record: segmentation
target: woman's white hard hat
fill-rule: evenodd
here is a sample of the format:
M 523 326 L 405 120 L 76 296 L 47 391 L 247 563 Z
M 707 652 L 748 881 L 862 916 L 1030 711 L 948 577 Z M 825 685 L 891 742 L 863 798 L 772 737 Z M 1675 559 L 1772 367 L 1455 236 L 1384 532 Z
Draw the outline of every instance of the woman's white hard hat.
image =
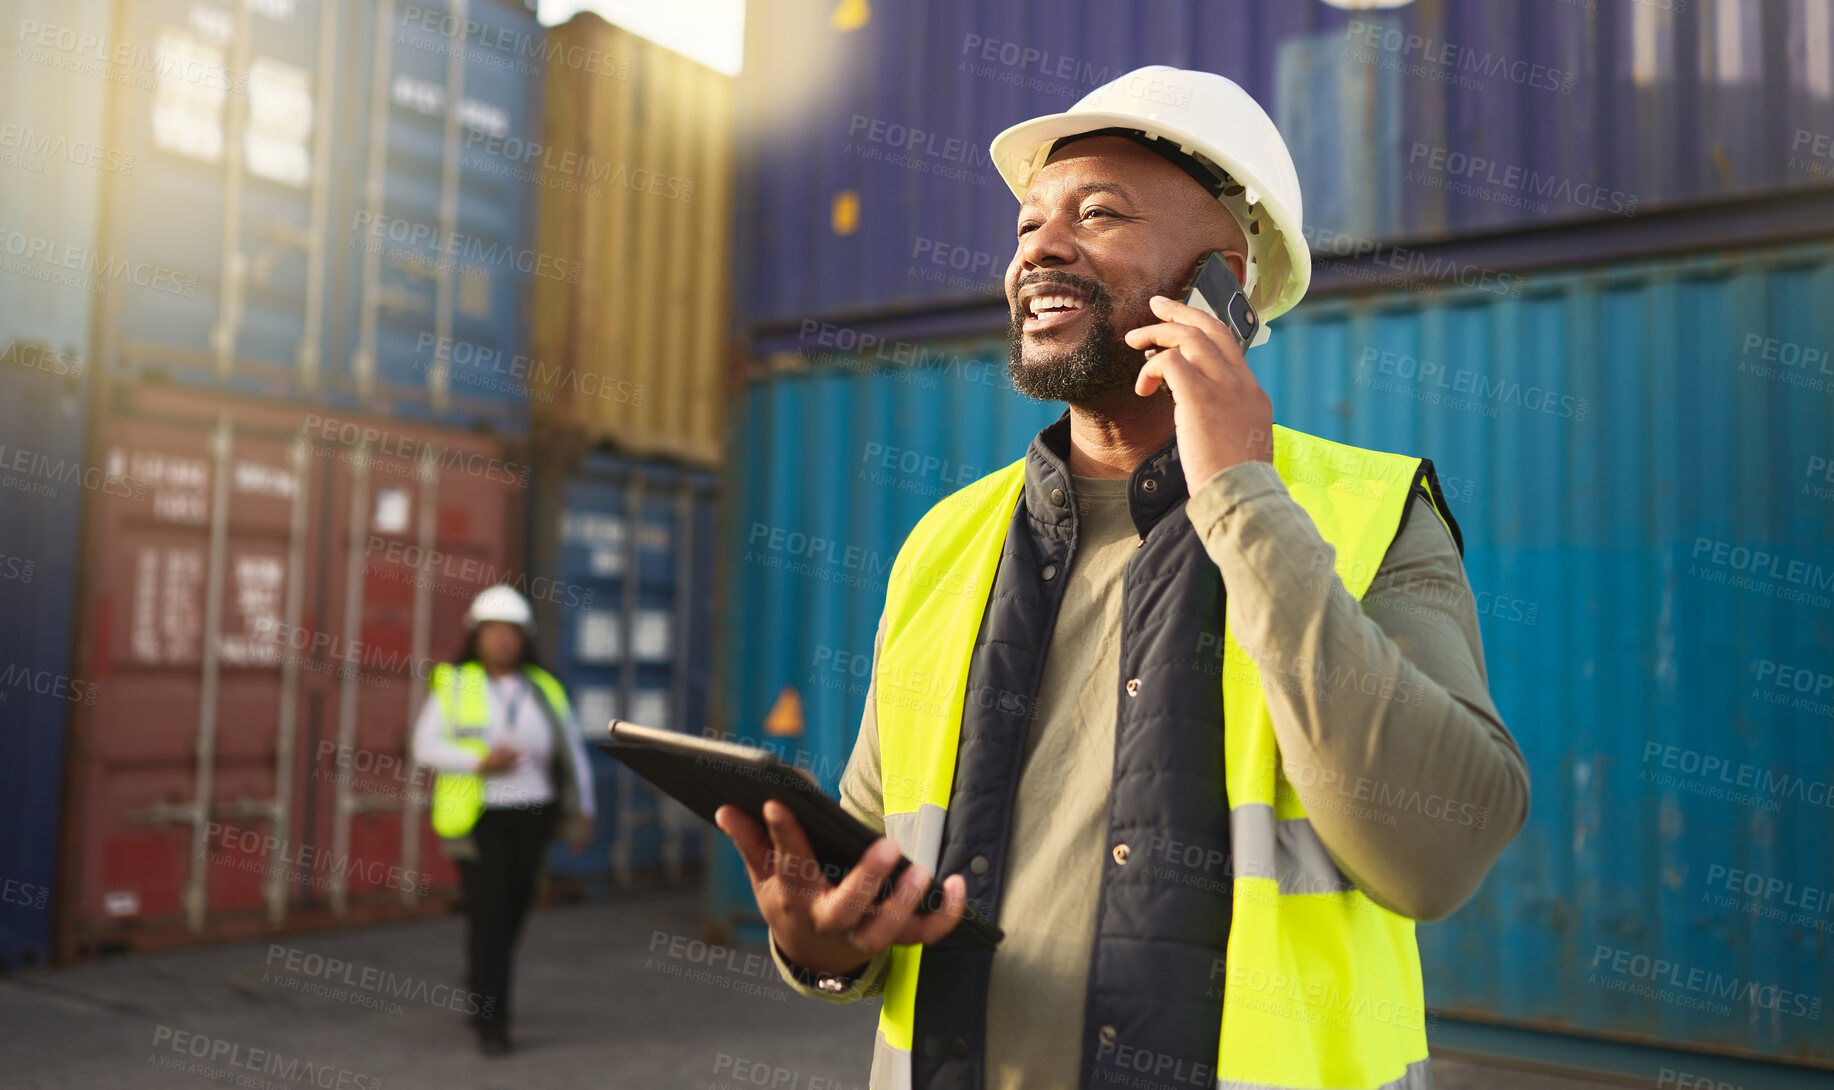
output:
M 1296 305 L 1309 287 L 1312 261 L 1302 227 L 1302 202 L 1297 174 L 1288 149 L 1269 115 L 1239 85 L 1221 75 L 1160 65 L 1137 69 L 1095 89 L 1065 112 L 1038 117 L 1009 127 L 994 138 L 990 149 L 992 162 L 1016 197 L 1022 201 L 1055 147 L 1067 138 L 1112 128 L 1131 130 L 1161 141 L 1219 173 L 1222 188 L 1218 198 L 1242 227 L 1249 249 L 1244 287 L 1263 324 L 1255 344 L 1265 342 L 1268 323 Z
M 525 598 L 510 585 L 497 585 L 485 589 L 479 593 L 468 608 L 465 618 L 468 628 L 474 628 L 482 621 L 499 621 L 517 625 L 527 634 L 534 634 L 536 626 L 531 606 Z

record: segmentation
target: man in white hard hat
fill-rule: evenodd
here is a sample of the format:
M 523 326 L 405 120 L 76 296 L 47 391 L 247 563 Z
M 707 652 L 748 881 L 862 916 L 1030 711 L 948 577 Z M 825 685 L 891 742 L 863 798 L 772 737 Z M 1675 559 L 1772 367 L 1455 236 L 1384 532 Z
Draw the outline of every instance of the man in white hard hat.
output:
M 468 993 L 464 1006 L 484 1055 L 509 1053 L 510 989 L 514 949 L 535 893 L 537 877 L 551 837 L 563 833 L 574 851 L 583 851 L 592 839 L 595 804 L 592 778 L 580 728 L 561 683 L 538 664 L 532 641 L 536 626 L 529 602 L 510 585 L 498 585 L 481 590 L 466 611 L 467 640 L 455 664 L 435 667 L 413 736 L 414 759 L 437 772 L 429 816 L 447 854 L 458 861 L 467 912 Z
M 1299 301 L 1310 275 L 1296 174 L 1274 124 L 1242 89 L 1218 75 L 1156 67 L 1124 75 L 1064 112 L 1006 129 L 991 154 L 1021 205 L 1006 287 L 1012 310 L 1012 376 L 1020 392 L 1070 406 L 1019 461 L 937 504 L 905 541 L 889 582 L 865 721 L 841 789 L 848 810 L 888 834 L 838 886 L 806 866 L 808 843 L 786 809 L 767 806 L 765 829 L 729 808 L 718 817 L 743 854 L 783 974 L 808 994 L 843 1002 L 882 993 L 873 1088 L 1162 1086 L 1422 1089 L 1431 1085 L 1415 920 L 1444 917 L 1470 896 L 1527 815 L 1526 765 L 1490 699 L 1458 530 L 1428 460 L 1355 448 L 1279 427 L 1229 325 L 1179 299 L 1204 256 L 1221 251 L 1265 325 Z M 965 903 L 994 918 L 1007 937 L 992 954 L 945 941 Z M 881 905 L 872 897 L 901 850 L 918 864 Z M 929 874 L 947 874 L 940 912 L 912 911 Z

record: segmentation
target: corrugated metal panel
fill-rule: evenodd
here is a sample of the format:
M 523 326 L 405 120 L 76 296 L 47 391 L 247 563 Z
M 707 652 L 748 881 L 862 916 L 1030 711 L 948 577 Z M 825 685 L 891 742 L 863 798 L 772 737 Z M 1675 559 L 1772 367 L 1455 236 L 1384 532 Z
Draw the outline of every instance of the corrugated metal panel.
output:
M 1613 266 L 1539 277 L 1521 298 L 1475 291 L 1307 303 L 1250 359 L 1284 423 L 1348 442 L 1433 457 L 1463 530 L 1494 696 L 1529 760 L 1534 789 L 1529 823 L 1474 900 L 1449 921 L 1420 929 L 1431 1005 L 1457 1015 L 1834 1065 L 1824 1022 L 1834 983 L 1830 785 L 1834 785 L 1834 560 L 1834 355 L 1834 248 L 1825 244 Z M 732 473 L 740 504 L 722 554 L 736 625 L 721 654 L 736 728 L 751 731 L 783 685 L 798 685 L 813 709 L 806 744 L 832 790 L 858 721 L 886 567 L 919 514 L 955 483 L 960 465 L 970 477 L 1015 457 L 1051 411 L 996 389 L 958 384 L 923 392 L 920 370 L 861 373 L 832 369 L 770 378 L 745 393 Z M 712 915 L 729 924 L 753 912 L 742 870 L 724 847 L 712 878 Z
M 611 717 L 694 734 L 707 731 L 712 633 L 713 475 L 703 471 L 591 453 L 562 468 L 541 488 L 536 517 L 541 521 L 536 544 L 548 580 L 538 596 L 559 676 L 567 684 L 587 738 L 601 737 Z M 557 843 L 551 855 L 551 868 L 591 894 L 659 879 L 672 884 L 699 870 L 702 857 L 701 825 L 684 808 L 669 802 L 602 751 L 591 749 L 599 810 L 594 844 L 578 854 Z
M 524 6 L 488 0 L 436 0 L 432 3 L 361 0 L 347 4 L 343 18 L 351 73 L 340 100 L 329 239 L 337 264 L 344 352 L 353 385 L 365 405 L 373 405 L 371 390 L 396 411 L 461 421 L 485 419 L 502 431 L 526 426 L 528 378 L 512 365 L 526 348 L 529 285 L 578 275 L 576 269 L 540 249 L 535 238 L 535 191 L 524 179 L 526 166 L 505 151 L 539 130 L 544 31 Z
M 1821 1013 L 1834 990 L 1833 907 L 1822 892 L 1831 887 L 1827 785 L 1834 783 L 1834 744 L 1830 744 L 1834 506 L 1823 474 L 1834 429 L 1834 336 L 1824 303 L 1834 285 L 1834 251 L 1822 246 L 1599 269 L 1541 280 L 1520 300 L 1484 295 L 1317 306 L 1272 341 L 1254 367 L 1287 422 L 1366 446 L 1422 452 L 1439 463 L 1467 539 L 1466 565 L 1478 597 L 1494 697 L 1529 758 L 1535 793 L 1529 825 L 1473 902 L 1449 922 L 1421 929 L 1431 1004 L 1457 1013 L 1834 1065 Z M 1726 888 L 1748 873 L 1779 880 L 1756 896 Z M 1753 573 L 1750 549 L 1780 558 L 1775 577 Z
M 713 464 L 721 456 L 724 352 L 729 301 L 733 80 L 585 12 L 552 29 L 546 88 L 548 111 L 540 146 L 522 150 L 541 182 L 539 246 L 580 272 L 567 280 L 537 278 L 534 288 L 534 411 L 543 425 L 571 428 L 635 454 Z
M 1403 75 L 1395 68 L 1343 62 L 1346 48 L 1342 31 L 1292 37 L 1279 45 L 1275 102 L 1284 105 L 1276 121 L 1300 171 L 1305 218 L 1308 225 L 1330 225 L 1324 233 L 1314 231 L 1322 249 L 1330 249 L 1338 233 L 1373 237 L 1383 225 L 1397 223 L 1404 194 L 1401 132 L 1404 115 Z
M 83 381 L 48 370 L 0 362 L 0 618 L 0 790 L 0 971 L 49 961 L 57 837 L 60 823 L 65 729 L 72 705 L 94 699 L 93 682 L 70 671 L 83 488 L 84 426 L 88 390 Z
M 997 290 L 1011 247 L 1015 204 L 986 157 L 987 142 L 1006 125 L 1067 107 L 1093 87 L 1140 64 L 1163 63 L 1216 70 L 1244 85 L 1282 125 L 1299 168 L 1314 249 L 1347 248 L 1359 238 L 1416 240 L 1559 218 L 1592 218 L 1787 186 L 1824 185 L 1834 162 L 1834 23 L 1827 0 L 1500 4 L 1485 0 L 1422 0 L 1390 13 L 1348 13 L 1317 2 L 1272 4 L 1235 0 L 1082 0 L 1076 4 L 879 1 L 867 6 L 791 0 L 747 25 L 746 66 L 740 77 L 742 312 L 753 325 L 962 302 Z M 844 11 L 871 13 L 864 23 L 837 18 Z
M 1273 61 L 1250 46 L 1343 14 L 1318 4 L 1085 3 L 1074 5 L 880 2 L 861 6 L 794 0 L 772 7 L 771 19 L 747 20 L 746 65 L 739 78 L 743 316 L 750 323 L 794 321 L 846 312 L 926 306 L 995 293 L 1010 252 L 1016 205 L 988 161 L 987 143 L 1002 127 L 1029 116 L 1066 108 L 1093 87 L 1148 60 L 1196 63 L 1195 43 L 1212 43 L 1215 63 L 1264 88 Z M 863 23 L 841 18 L 849 12 L 870 13 Z
M 534 250 L 532 204 L 509 164 L 487 154 L 488 140 L 534 131 L 540 31 L 529 12 L 485 0 L 405 4 L 328 0 L 212 7 L 171 0 L 124 0 L 104 40 L 130 62 L 116 66 L 110 138 L 134 165 L 109 180 L 98 261 L 106 323 L 101 354 L 121 374 L 160 373 L 189 384 L 511 430 L 526 428 L 526 388 L 507 374 L 522 341 L 526 281 L 544 268 Z
M 827 791 L 834 792 L 858 731 L 886 577 L 904 535 L 936 500 L 1021 455 L 1032 434 L 1060 414 L 1061 407 L 1025 401 L 1012 392 L 1005 377 L 1005 345 L 983 339 L 923 345 L 910 367 L 881 368 L 873 360 L 846 356 L 817 370 L 783 374 L 747 390 L 735 432 L 728 521 L 722 551 L 727 625 L 721 644 L 723 731 L 737 741 L 773 748 L 786 760 L 813 771 Z M 711 914 L 720 927 L 743 925 L 757 916 L 742 863 L 723 836 L 709 871 Z M 785 689 L 796 692 L 807 728 L 800 737 L 775 737 L 764 723 Z
M 0 725 L 0 971 L 45 962 L 51 957 L 57 842 L 61 813 L 65 729 L 71 705 L 90 696 L 88 682 L 70 671 L 83 489 L 82 480 L 93 295 L 57 282 L 58 269 L 41 261 L 46 246 L 67 246 L 79 254 L 92 253 L 102 177 L 128 166 L 104 138 L 105 82 L 59 62 L 56 37 L 64 30 L 97 42 L 107 36 L 112 5 L 106 0 L 31 0 L 10 5 L 5 25 L 10 46 L 0 53 L 0 231 L 5 267 L 0 274 L 0 543 Z
M 469 599 L 485 585 L 516 578 L 514 526 L 527 476 L 491 439 L 369 417 L 338 416 L 181 390 L 119 387 L 102 400 L 89 462 L 93 480 L 76 675 L 93 680 L 97 700 L 77 707 L 72 727 L 59 948 L 63 957 L 443 910 L 456 871 L 441 855 L 423 813 L 430 777 L 406 767 L 407 734 L 433 663 L 450 660 Z
M 9 5 L 8 39 L 15 44 L 0 57 L 0 233 L 4 233 L 5 269 L 0 275 L 0 354 L 31 367 L 48 350 L 65 373 L 88 368 L 92 295 L 58 282 L 59 267 L 41 260 L 53 245 L 83 255 L 93 252 L 102 178 L 109 172 L 133 167 L 104 137 L 105 82 L 59 64 L 64 55 L 54 45 L 61 30 L 98 41 L 107 37 L 112 4 L 104 0 L 62 3 L 48 0 Z

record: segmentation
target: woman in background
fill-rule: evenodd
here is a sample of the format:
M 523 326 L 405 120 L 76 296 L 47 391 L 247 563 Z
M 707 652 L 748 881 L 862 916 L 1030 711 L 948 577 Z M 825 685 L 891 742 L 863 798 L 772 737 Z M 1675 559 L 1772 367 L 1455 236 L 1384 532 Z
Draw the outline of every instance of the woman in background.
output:
M 467 944 L 472 1021 L 482 1053 L 495 1056 L 509 1052 L 509 999 L 513 952 L 531 902 L 548 841 L 563 831 L 575 852 L 590 844 L 595 806 L 591 777 L 581 732 L 561 683 L 536 663 L 531 638 L 536 630 L 530 604 L 512 587 L 500 585 L 480 591 L 466 614 L 468 637 L 457 664 L 436 666 L 413 735 L 414 760 L 436 771 L 431 808 L 432 824 L 448 855 L 458 862 L 468 918 Z

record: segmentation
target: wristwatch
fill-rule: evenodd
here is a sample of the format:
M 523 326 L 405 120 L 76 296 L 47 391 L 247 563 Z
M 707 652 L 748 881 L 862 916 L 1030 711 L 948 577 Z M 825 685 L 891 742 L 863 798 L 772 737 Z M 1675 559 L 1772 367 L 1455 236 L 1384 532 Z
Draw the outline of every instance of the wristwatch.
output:
M 852 973 L 819 973 L 798 964 L 789 958 L 776 943 L 773 935 L 770 940 L 774 952 L 781 963 L 788 968 L 794 980 L 799 984 L 830 994 L 838 994 L 846 991 L 858 983 L 866 966 Z

